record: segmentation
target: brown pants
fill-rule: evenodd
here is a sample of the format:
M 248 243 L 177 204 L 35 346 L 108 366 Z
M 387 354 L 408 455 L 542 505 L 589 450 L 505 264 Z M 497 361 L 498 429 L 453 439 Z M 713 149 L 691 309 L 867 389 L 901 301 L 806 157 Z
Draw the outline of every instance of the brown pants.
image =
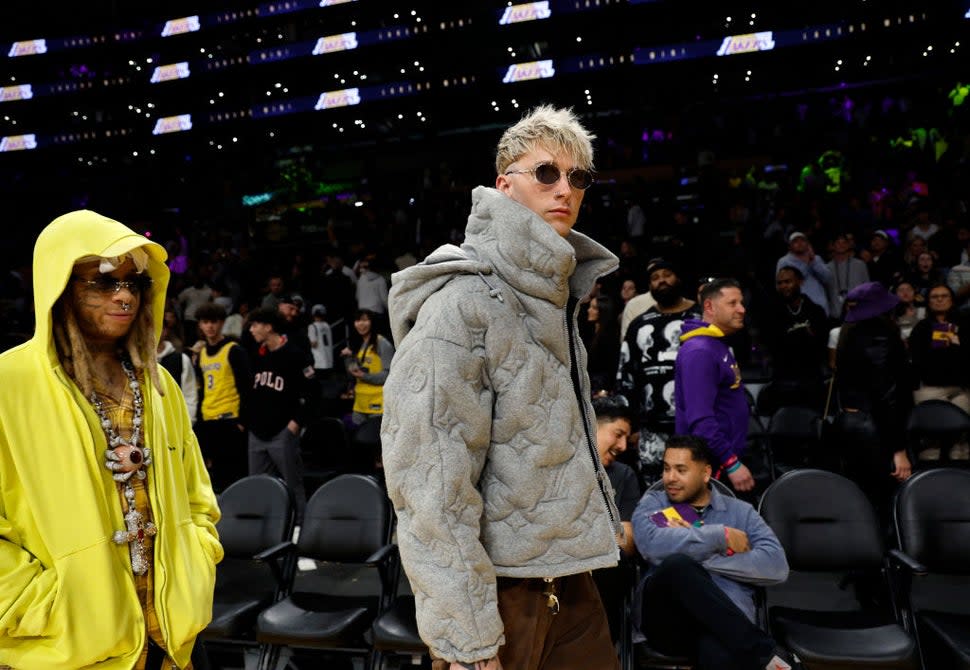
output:
M 546 584 L 542 579 L 528 579 L 498 578 L 498 609 L 504 625 L 506 642 L 498 652 L 504 670 L 619 670 L 619 663 L 610 635 L 606 615 L 597 589 L 589 572 L 560 578 L 555 580 L 555 593 L 559 601 L 559 612 L 554 616 L 547 605 Z M 434 660 L 432 670 L 448 670 L 450 665 L 447 661 Z

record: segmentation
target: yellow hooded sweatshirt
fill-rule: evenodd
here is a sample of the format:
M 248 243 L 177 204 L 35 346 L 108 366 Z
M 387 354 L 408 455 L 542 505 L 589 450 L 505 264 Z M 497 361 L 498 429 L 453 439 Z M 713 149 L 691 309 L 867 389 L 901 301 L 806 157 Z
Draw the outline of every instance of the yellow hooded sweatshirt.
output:
M 36 331 L 30 341 L 0 355 L 0 627 L 0 664 L 23 670 L 131 669 L 146 639 L 144 617 L 131 574 L 128 546 L 113 543 L 113 532 L 125 528 L 115 482 L 103 463 L 106 440 L 93 407 L 61 367 L 52 336 L 52 307 L 66 287 L 75 262 L 86 256 L 117 257 L 141 246 L 149 255 L 148 271 L 154 282 L 152 307 L 156 325 L 161 323 L 169 275 L 163 248 L 117 222 L 90 211 L 76 211 L 57 218 L 40 233 L 35 246 L 33 267 Z M 219 512 L 178 385 L 164 369 L 158 368 L 165 394 L 161 396 L 148 379 L 141 379 L 145 406 L 145 442 L 153 457 L 146 481 L 158 534 L 154 544 L 154 603 L 167 648 L 180 668 L 188 664 L 195 637 L 210 621 L 216 566 L 223 554 L 215 528 Z

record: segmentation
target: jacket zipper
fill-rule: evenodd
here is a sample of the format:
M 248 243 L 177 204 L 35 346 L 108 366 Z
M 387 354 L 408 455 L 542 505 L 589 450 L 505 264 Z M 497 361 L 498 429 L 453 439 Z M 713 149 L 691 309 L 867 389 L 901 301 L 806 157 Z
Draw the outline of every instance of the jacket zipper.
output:
M 159 499 L 158 492 L 158 479 L 153 472 L 150 478 L 152 485 L 148 486 L 148 479 L 146 479 L 146 493 L 149 493 L 150 504 L 158 532 L 152 545 L 153 561 L 152 569 L 154 573 L 153 579 L 157 584 L 156 592 L 160 596 L 156 599 L 153 594 L 154 602 L 165 601 L 161 596 L 167 589 L 167 571 L 162 561 L 159 546 L 162 540 L 163 516 L 160 505 L 156 503 Z M 155 609 L 162 637 L 166 645 L 167 657 L 172 658 L 175 650 L 171 648 L 171 640 L 169 630 L 168 611 L 163 614 L 161 608 L 156 607 Z M 149 419 L 154 416 L 148 405 L 151 401 L 151 393 L 146 393 L 145 402 L 145 414 L 144 437 L 147 447 L 150 434 L 154 438 L 154 421 Z M 154 445 L 151 450 L 155 459 L 159 457 Z
M 583 399 L 584 392 L 582 388 L 574 329 L 570 327 L 570 315 L 574 314 L 579 301 L 570 296 L 564 311 L 564 325 L 566 330 L 570 356 L 570 374 L 580 411 L 583 418 L 583 425 L 586 438 L 586 442 L 598 487 L 603 499 L 613 532 L 617 531 L 618 524 L 613 514 L 608 496 L 603 487 L 603 482 L 599 476 L 598 459 L 598 454 L 592 439 L 590 429 L 590 423 L 587 406 Z

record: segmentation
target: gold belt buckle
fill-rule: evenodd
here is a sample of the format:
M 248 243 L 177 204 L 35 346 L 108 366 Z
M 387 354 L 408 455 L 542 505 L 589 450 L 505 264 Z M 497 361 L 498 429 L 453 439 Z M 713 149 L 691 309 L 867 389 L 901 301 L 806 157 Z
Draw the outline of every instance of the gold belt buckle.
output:
M 559 600 L 555 593 L 556 589 L 554 578 L 543 578 L 546 585 L 546 587 L 543 593 L 547 600 L 546 605 L 550 611 L 552 616 L 559 614 L 560 606 Z

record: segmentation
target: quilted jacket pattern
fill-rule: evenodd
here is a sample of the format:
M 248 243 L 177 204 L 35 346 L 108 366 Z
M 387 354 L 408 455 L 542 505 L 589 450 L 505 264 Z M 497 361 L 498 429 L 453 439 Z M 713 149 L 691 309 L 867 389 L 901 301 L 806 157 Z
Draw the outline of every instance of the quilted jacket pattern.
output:
M 576 327 L 575 303 L 590 292 L 597 277 L 613 271 L 619 262 L 608 250 L 577 231 L 563 238 L 535 214 L 492 188 L 476 188 L 463 246 L 441 246 L 422 263 L 395 274 L 390 295 L 390 314 L 398 352 L 386 383 L 382 443 L 388 489 L 399 519 L 398 536 L 402 560 L 416 596 L 419 631 L 433 652 L 441 658 L 468 662 L 495 655 L 505 638 L 496 603 L 496 576 L 556 577 L 615 565 L 617 554 L 615 535 L 619 530 L 612 491 L 595 451 L 595 430 L 584 351 Z M 571 365 L 578 367 L 579 389 L 571 376 Z

